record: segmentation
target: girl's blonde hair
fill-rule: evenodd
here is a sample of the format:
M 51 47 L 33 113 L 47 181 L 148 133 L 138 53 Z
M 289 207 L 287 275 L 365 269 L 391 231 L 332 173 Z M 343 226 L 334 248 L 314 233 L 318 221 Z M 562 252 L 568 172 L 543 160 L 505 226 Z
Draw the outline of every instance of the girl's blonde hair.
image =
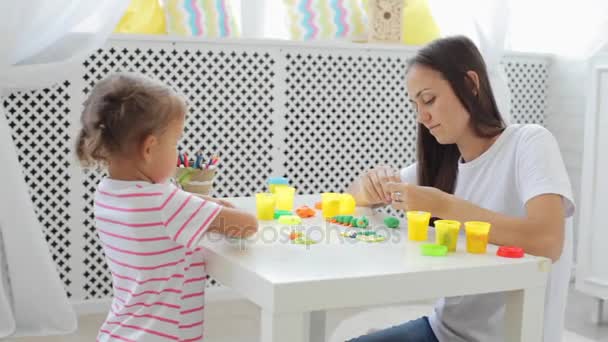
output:
M 148 135 L 161 135 L 172 120 L 185 117 L 186 107 L 185 101 L 170 88 L 160 83 L 139 75 L 128 73 L 116 73 L 98 82 L 85 102 L 81 118 L 82 126 L 76 144 L 76 153 L 80 162 L 83 166 L 102 165 L 107 163 L 110 156 L 121 155 L 127 155 L 135 151 Z

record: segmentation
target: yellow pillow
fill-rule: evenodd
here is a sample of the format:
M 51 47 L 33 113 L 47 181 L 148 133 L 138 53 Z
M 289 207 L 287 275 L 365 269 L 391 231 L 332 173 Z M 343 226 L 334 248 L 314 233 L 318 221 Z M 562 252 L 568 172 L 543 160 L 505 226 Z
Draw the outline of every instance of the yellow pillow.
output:
M 115 29 L 115 32 L 122 33 L 153 34 L 167 34 L 164 11 L 158 0 L 131 0 L 130 5 Z
M 402 40 L 405 44 L 412 45 L 423 45 L 435 39 L 439 38 L 440 34 L 439 29 L 432 16 L 427 0 L 407 0 L 403 9 L 402 34 Z

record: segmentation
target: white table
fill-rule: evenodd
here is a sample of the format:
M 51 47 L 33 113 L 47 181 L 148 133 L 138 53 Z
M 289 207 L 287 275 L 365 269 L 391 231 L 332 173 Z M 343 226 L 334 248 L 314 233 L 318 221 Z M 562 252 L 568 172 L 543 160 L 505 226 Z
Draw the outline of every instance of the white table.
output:
M 384 243 L 368 243 L 341 237 L 338 233 L 346 228 L 324 222 L 319 210 L 316 217 L 304 220 L 304 226 L 313 238 L 319 239 L 323 233 L 323 240 L 316 245 L 297 245 L 289 242 L 286 228 L 275 221 L 261 221 L 260 230 L 250 241 L 233 241 L 210 233 L 203 241 L 209 274 L 261 308 L 261 342 L 286 342 L 325 341 L 325 312 L 332 309 L 393 304 L 424 299 L 504 291 L 508 292 L 506 313 L 508 341 L 524 341 L 537 342 L 542 340 L 545 290 L 547 278 L 551 263 L 548 259 L 530 256 L 519 259 L 508 259 L 495 256 L 496 246 L 490 246 L 487 255 L 466 254 L 464 241 L 459 242 L 458 251 L 446 257 L 426 257 L 420 255 L 419 243 L 408 241 L 403 221 L 399 230 L 384 228 L 382 215 L 370 216 L 371 210 L 358 207 L 358 214 L 367 214 L 372 227 L 378 227 L 382 234 L 392 233 Z M 255 200 L 251 198 L 230 199 L 238 207 L 255 213 Z M 311 207 L 320 199 L 319 195 L 296 197 L 296 206 L 305 204 Z

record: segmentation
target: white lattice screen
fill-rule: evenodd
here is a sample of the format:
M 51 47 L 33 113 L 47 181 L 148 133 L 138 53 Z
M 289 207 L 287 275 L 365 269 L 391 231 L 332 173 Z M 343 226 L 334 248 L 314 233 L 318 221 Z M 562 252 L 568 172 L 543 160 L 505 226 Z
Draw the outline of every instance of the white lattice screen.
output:
M 263 189 L 265 180 L 272 175 L 288 176 L 302 193 L 340 191 L 361 171 L 380 163 L 402 168 L 415 160 L 415 119 L 413 110 L 408 102 L 404 81 L 405 60 L 413 51 L 397 48 L 320 47 L 312 45 L 281 45 L 275 42 L 211 43 L 121 39 L 112 41 L 86 59 L 79 74 L 69 76 L 66 81 L 49 89 L 11 94 L 3 99 L 24 174 L 50 249 L 67 291 L 74 300 L 102 298 L 112 295 L 111 281 L 93 225 L 92 195 L 97 183 L 103 175 L 94 171 L 83 172 L 73 164 L 70 135 L 75 132 L 81 105 L 95 82 L 112 72 L 121 70 L 140 72 L 166 82 L 188 98 L 190 111 L 180 148 L 192 151 L 200 148 L 220 155 L 222 160 L 216 186 L 217 196 L 235 196 L 250 195 Z M 504 61 L 512 94 L 512 117 L 515 122 L 543 124 L 548 61 L 545 57 L 525 56 L 509 56 Z M 212 279 L 208 286 L 218 286 Z
M 75 261 L 72 250 L 75 246 L 69 237 L 76 227 L 70 226 L 69 222 L 74 203 L 70 203 L 68 199 L 69 193 L 74 190 L 69 188 L 70 145 L 70 136 L 68 132 L 70 110 L 68 102 L 72 96 L 78 96 L 68 80 L 51 88 L 34 91 L 12 93 L 4 98 L 4 108 L 18 154 L 18 159 L 21 165 L 34 207 L 59 274 L 66 287 L 68 295 L 72 295 L 71 287 L 74 281 L 72 266 Z

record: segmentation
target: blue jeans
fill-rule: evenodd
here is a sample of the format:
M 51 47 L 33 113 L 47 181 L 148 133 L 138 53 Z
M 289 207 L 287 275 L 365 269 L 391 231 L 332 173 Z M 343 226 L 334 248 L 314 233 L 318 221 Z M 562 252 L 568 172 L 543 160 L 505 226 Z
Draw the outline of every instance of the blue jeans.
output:
M 431 328 L 427 317 L 423 317 L 418 319 L 410 321 L 406 323 L 383 330 L 374 332 L 368 335 L 362 336 L 351 340 L 348 342 L 438 342 L 438 341 Z

